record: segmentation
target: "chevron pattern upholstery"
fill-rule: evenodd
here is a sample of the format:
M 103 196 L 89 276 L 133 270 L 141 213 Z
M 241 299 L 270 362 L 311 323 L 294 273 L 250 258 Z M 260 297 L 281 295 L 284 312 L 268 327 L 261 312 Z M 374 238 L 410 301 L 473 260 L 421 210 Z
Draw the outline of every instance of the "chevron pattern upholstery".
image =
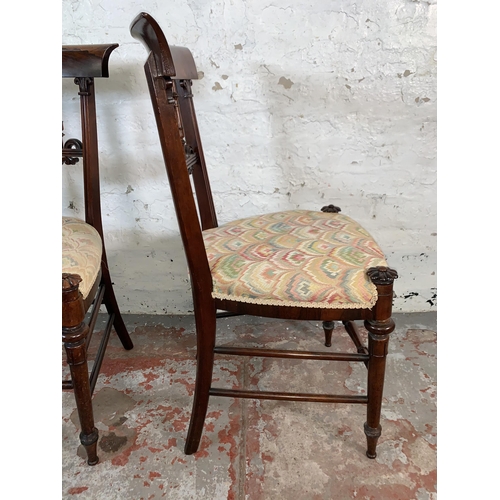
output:
M 238 220 L 203 232 L 204 240 L 213 279 L 213 297 L 223 299 L 269 305 L 284 305 L 341 309 L 372 308 L 377 300 L 377 289 L 366 275 L 367 268 L 387 265 L 382 251 L 367 231 L 352 219 L 339 213 L 329 213 L 301 210 L 292 210 Z

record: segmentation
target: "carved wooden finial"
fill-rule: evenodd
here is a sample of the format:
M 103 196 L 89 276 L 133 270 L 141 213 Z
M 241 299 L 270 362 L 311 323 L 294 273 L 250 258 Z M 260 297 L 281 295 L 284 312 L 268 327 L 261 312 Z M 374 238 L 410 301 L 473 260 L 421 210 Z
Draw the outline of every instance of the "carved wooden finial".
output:
M 337 213 L 341 212 L 341 211 L 340 207 L 338 207 L 332 204 L 330 204 L 330 205 L 322 207 L 321 210 L 322 212 L 331 213 Z
M 377 285 L 388 285 L 393 283 L 394 279 L 399 278 L 396 270 L 383 266 L 378 267 L 374 267 L 367 269 L 366 273 L 373 283 Z
M 77 288 L 82 279 L 79 275 L 75 274 L 66 273 L 62 273 L 62 287 L 63 291 L 69 291 L 73 290 Z

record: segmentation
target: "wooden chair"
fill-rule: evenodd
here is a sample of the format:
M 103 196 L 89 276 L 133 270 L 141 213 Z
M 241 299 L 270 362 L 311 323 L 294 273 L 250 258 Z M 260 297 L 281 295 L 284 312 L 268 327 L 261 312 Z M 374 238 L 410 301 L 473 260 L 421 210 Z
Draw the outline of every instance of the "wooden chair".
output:
M 391 316 L 394 280 L 397 272 L 388 268 L 382 252 L 370 235 L 355 221 L 339 213 L 340 209 L 331 205 L 319 211 L 295 210 L 256 216 L 218 226 L 193 103 L 191 85 L 197 74 L 193 57 L 187 48 L 170 46 L 156 21 L 146 13 L 141 13 L 133 21 L 130 28 L 132 37 L 142 42 L 149 53 L 145 69 L 168 177 L 190 273 L 197 334 L 197 367 L 193 407 L 185 448 L 186 455 L 198 450 L 210 396 L 220 396 L 313 402 L 367 404 L 367 418 L 364 428 L 367 439 L 367 456 L 375 459 L 377 441 L 381 433 L 380 419 L 388 340 L 395 326 Z M 368 372 L 367 395 L 343 395 L 266 392 L 212 387 L 213 362 L 215 354 L 358 362 L 365 363 Z M 323 321 L 326 346 L 330 346 L 335 321 L 342 321 L 356 347 L 357 353 L 301 352 L 282 350 L 216 346 L 216 317 L 229 314 L 242 314 L 283 319 Z M 364 347 L 354 320 L 363 320 L 368 333 L 368 347 Z M 192 172 L 199 217 L 189 176 Z
M 73 389 L 81 427 L 80 439 L 87 452 L 88 465 L 98 464 L 97 450 L 98 432 L 95 427 L 91 400 L 112 328 L 116 331 L 125 349 L 132 349 L 133 345 L 122 318 L 114 293 L 106 256 L 101 215 L 97 131 L 94 85 L 94 77 L 108 77 L 108 62 L 110 54 L 118 44 L 100 45 L 62 46 L 62 78 L 73 78 L 79 90 L 81 113 L 82 140 L 68 139 L 62 146 L 62 164 L 73 165 L 83 158 L 85 221 L 72 217 L 63 217 L 62 232 L 63 253 L 62 264 L 62 337 L 71 374 L 71 380 L 63 380 L 62 389 Z M 109 317 L 89 376 L 87 353 L 100 308 L 103 303 Z

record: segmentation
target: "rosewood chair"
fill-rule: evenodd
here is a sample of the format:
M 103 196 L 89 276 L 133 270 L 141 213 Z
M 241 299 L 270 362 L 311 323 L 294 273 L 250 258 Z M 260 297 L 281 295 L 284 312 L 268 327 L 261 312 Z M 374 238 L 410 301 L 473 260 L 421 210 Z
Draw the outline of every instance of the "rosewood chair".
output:
M 106 256 L 101 214 L 97 130 L 94 84 L 94 77 L 109 77 L 108 62 L 110 54 L 118 44 L 102 45 L 62 46 L 62 78 L 73 78 L 78 87 L 80 99 L 82 140 L 69 139 L 62 146 L 62 164 L 75 165 L 82 157 L 84 187 L 85 221 L 72 217 L 62 217 L 62 338 L 71 375 L 70 380 L 63 380 L 62 389 L 73 389 L 81 427 L 80 441 L 86 450 L 88 465 L 98 464 L 97 448 L 98 432 L 94 424 L 92 396 L 110 335 L 113 326 L 125 349 L 132 349 L 133 345 L 121 315 L 113 289 Z M 105 306 L 109 317 L 89 374 L 87 354 L 101 305 Z
M 198 76 L 192 54 L 187 48 L 170 46 L 156 21 L 148 13 L 141 13 L 133 21 L 130 28 L 132 37 L 142 42 L 150 53 L 144 66 L 168 177 L 190 273 L 195 314 L 197 341 L 197 367 L 193 407 L 185 447 L 186 455 L 198 451 L 210 396 L 220 396 L 313 402 L 367 404 L 367 417 L 364 429 L 367 440 L 367 456 L 375 459 L 377 441 L 381 433 L 380 419 L 386 359 L 389 336 L 395 326 L 391 316 L 393 285 L 397 273 L 388 267 L 382 252 L 370 235 L 355 221 L 339 213 L 340 209 L 331 205 L 319 211 L 293 210 L 256 216 L 218 225 L 193 104 L 191 84 Z M 213 357 L 220 354 L 337 361 L 362 362 L 367 366 L 367 395 L 344 395 L 268 392 L 221 388 L 212 386 Z M 286 319 L 322 321 L 326 345 L 330 347 L 334 321 L 342 321 L 358 352 L 347 353 L 313 352 L 221 346 L 216 345 L 216 317 L 240 314 Z M 368 333 L 368 348 L 363 345 L 355 320 L 363 320 Z M 191 173 L 193 177 L 195 200 L 189 177 Z

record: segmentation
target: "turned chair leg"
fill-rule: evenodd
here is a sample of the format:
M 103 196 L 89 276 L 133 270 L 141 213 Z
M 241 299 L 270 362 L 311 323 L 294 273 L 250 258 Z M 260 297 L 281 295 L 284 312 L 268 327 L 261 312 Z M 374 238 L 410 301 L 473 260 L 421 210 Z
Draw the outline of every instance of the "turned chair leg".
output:
M 185 454 L 189 455 L 194 453 L 198 450 L 202 434 L 210 396 L 209 392 L 211 387 L 214 359 L 214 354 L 216 327 L 216 316 L 215 311 L 203 320 L 200 318 L 196 318 L 197 341 L 197 358 L 195 387 L 193 404 L 190 422 L 184 450 Z
M 90 466 L 98 463 L 97 449 L 98 433 L 94 423 L 89 376 L 86 353 L 86 339 L 89 328 L 83 321 L 84 317 L 84 310 L 83 299 L 78 287 L 81 278 L 77 275 L 63 274 L 62 289 L 62 337 L 70 370 L 74 394 L 81 427 L 80 440 L 87 453 L 87 461 Z
M 385 373 L 386 359 L 388 348 L 389 335 L 394 329 L 394 323 L 391 319 L 383 321 L 366 321 L 365 326 L 369 332 L 368 345 L 369 354 L 370 358 L 368 364 L 368 397 L 367 420 L 364 426 L 365 434 L 367 438 L 367 456 L 372 459 L 376 458 L 376 446 L 381 433 L 380 419 Z
M 371 280 L 377 286 L 378 299 L 374 309 L 374 320 L 365 320 L 364 324 L 369 333 L 368 338 L 368 349 L 369 353 L 367 393 L 368 391 L 367 420 L 363 427 L 367 440 L 367 457 L 371 459 L 376 458 L 376 446 L 382 430 L 380 422 L 386 363 L 389 336 L 396 326 L 391 318 L 393 289 L 393 282 L 397 275 L 396 271 L 385 267 L 370 268 L 367 273 Z
M 332 343 L 331 344 L 332 335 L 335 325 L 336 324 L 332 321 L 324 321 L 323 323 L 323 327 L 325 335 L 325 346 L 327 347 L 331 347 Z

